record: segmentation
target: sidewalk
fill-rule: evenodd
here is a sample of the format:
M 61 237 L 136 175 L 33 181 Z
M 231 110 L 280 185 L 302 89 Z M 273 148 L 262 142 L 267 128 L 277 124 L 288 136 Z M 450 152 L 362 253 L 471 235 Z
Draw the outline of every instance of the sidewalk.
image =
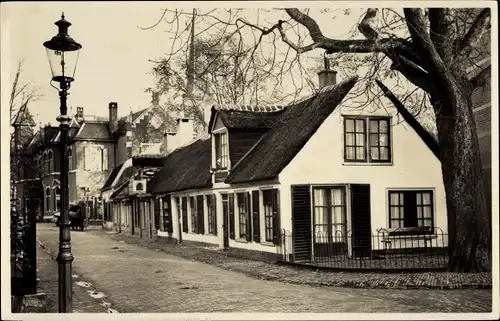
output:
M 371 272 L 353 272 L 315 271 L 310 269 L 300 268 L 245 259 L 229 256 L 224 252 L 215 249 L 188 246 L 180 244 L 167 244 L 131 236 L 96 229 L 88 232 L 93 234 L 106 236 L 118 241 L 143 247 L 193 260 L 199 261 L 231 271 L 238 272 L 263 280 L 270 280 L 296 284 L 307 284 L 313 286 L 327 286 L 357 288 L 402 289 L 458 289 L 473 288 L 492 289 L 492 276 L 490 272 L 478 273 L 420 272 L 393 273 Z
M 45 248 L 38 243 L 37 246 L 37 273 L 40 280 L 38 286 L 41 290 L 47 296 L 46 313 L 58 313 L 58 265 L 56 259 L 57 253 L 53 253 L 47 248 Z M 107 302 L 99 298 L 98 292 L 87 282 L 81 279 L 75 272 L 73 275 L 73 313 L 105 313 L 118 312 L 109 310 L 111 305 Z

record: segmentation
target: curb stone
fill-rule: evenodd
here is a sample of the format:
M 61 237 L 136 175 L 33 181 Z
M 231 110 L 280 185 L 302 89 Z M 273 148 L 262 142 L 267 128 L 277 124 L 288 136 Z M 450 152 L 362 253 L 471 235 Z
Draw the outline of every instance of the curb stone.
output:
M 91 233 L 98 236 L 103 235 L 119 242 L 153 250 L 158 250 L 159 246 L 163 253 L 201 262 L 234 272 L 238 272 L 257 279 L 287 283 L 320 287 L 338 287 L 372 289 L 433 290 L 486 289 L 492 289 L 492 276 L 490 272 L 478 273 L 421 272 L 392 273 L 356 272 L 333 272 L 329 271 L 321 272 L 309 271 L 303 268 L 269 263 L 236 257 L 206 249 L 183 245 L 170 246 L 166 244 L 159 245 L 158 242 L 136 239 L 120 234 L 105 234 L 96 230 Z M 253 261 L 257 267 L 251 267 Z M 246 264 L 235 264 L 244 261 Z M 182 247 L 185 251 L 178 251 Z

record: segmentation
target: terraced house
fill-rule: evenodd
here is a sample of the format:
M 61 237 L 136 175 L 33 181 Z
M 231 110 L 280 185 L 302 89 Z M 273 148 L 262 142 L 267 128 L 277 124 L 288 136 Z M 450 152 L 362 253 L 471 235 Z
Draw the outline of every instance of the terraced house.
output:
M 183 242 L 194 242 L 229 250 L 245 255 L 273 260 L 284 253 L 306 259 L 317 256 L 327 247 L 351 257 L 370 257 L 381 244 L 375 244 L 371 236 L 383 230 L 387 232 L 398 230 L 399 238 L 393 239 L 391 247 L 398 248 L 406 234 L 427 240 L 414 246 L 418 247 L 433 243 L 440 229 L 446 232 L 447 225 L 445 196 L 437 143 L 400 102 L 382 83 L 377 82 L 385 108 L 369 105 L 361 109 L 353 107 L 351 93 L 362 83 L 355 78 L 336 84 L 336 72 L 325 69 L 320 75 L 321 91 L 309 98 L 284 108 L 256 108 L 229 106 L 216 106 L 212 108 L 209 129 L 210 138 L 197 140 L 189 145 L 175 149 L 164 157 L 163 167 L 148 181 L 146 193 L 149 211 L 143 211 L 144 219 L 159 229 L 150 231 L 148 237 L 172 239 Z M 292 241 L 284 243 L 282 231 L 293 233 Z M 386 239 L 379 242 L 392 242 Z

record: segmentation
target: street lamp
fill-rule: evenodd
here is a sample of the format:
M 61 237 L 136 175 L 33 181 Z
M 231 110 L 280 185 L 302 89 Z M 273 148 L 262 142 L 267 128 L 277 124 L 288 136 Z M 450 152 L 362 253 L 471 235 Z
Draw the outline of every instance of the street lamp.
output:
M 56 117 L 59 122 L 60 134 L 60 165 L 61 205 L 60 212 L 61 218 L 59 236 L 59 252 L 57 258 L 59 267 L 58 271 L 59 293 L 59 313 L 72 313 L 72 265 L 73 257 L 71 250 L 70 224 L 69 220 L 68 165 L 66 154 L 67 134 L 71 118 L 67 114 L 67 92 L 74 78 L 80 50 L 83 47 L 68 35 L 68 29 L 71 23 L 66 20 L 63 12 L 61 19 L 54 24 L 58 27 L 58 34 L 48 41 L 43 44 L 46 49 L 52 74 L 52 78 L 51 85 L 59 91 L 60 103 L 60 116 Z M 52 81 L 59 83 L 59 88 L 52 85 Z

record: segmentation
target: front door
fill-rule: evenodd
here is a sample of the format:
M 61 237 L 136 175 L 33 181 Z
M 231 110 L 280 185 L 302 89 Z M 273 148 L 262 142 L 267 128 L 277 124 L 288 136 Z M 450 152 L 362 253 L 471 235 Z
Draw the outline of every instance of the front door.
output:
M 225 249 L 229 248 L 229 206 L 228 195 L 226 194 L 221 194 L 222 198 L 223 221 L 223 245 Z

